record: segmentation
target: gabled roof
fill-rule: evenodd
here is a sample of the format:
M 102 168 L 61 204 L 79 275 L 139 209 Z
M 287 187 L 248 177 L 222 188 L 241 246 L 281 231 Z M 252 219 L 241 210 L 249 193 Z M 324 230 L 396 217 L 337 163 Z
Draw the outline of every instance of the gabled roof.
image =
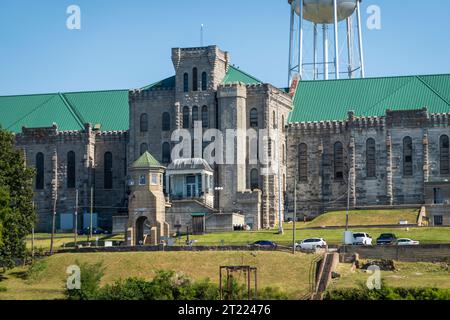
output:
M 0 124 L 3 128 L 16 133 L 21 132 L 22 127 L 34 128 L 49 127 L 56 123 L 60 131 L 72 131 L 84 130 L 84 123 L 101 124 L 101 130 L 105 131 L 128 130 L 129 123 L 128 90 L 115 90 L 111 91 L 98 91 L 71 93 L 59 93 L 17 96 L 0 96 Z
M 198 158 L 184 158 L 180 159 L 177 159 L 172 162 L 167 168 L 168 171 L 172 170 L 176 171 L 177 170 L 203 170 L 213 172 L 213 170 L 207 162 L 206 160 Z
M 427 106 L 429 113 L 445 113 L 450 112 L 450 75 L 407 76 L 341 80 L 313 81 L 299 81 L 294 100 L 294 108 L 289 118 L 289 123 L 331 120 L 345 120 L 348 116 L 348 111 L 353 110 L 356 116 L 384 116 L 387 110 L 400 110 L 421 109 Z
M 137 169 L 155 168 L 159 168 L 163 166 L 147 151 L 139 157 L 132 165 L 131 167 Z
M 240 82 L 242 83 L 251 85 L 252 84 L 262 84 L 262 81 L 261 81 L 247 73 L 234 66 L 230 65 L 226 74 L 222 82 L 222 84 L 228 84 Z

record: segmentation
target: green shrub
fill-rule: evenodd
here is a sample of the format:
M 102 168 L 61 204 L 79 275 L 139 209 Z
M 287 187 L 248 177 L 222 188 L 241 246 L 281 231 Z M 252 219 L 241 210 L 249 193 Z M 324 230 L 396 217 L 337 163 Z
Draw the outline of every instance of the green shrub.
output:
M 100 289 L 99 285 L 104 273 L 103 263 L 102 262 L 95 264 L 89 264 L 85 263 L 81 264 L 76 260 L 76 264 L 80 267 L 81 288 L 79 290 L 75 289 L 71 290 L 66 287 L 66 282 L 64 283 L 65 287 L 65 294 L 68 300 L 94 300 L 97 296 Z
M 358 288 L 344 289 L 337 289 L 329 291 L 325 294 L 324 300 L 450 300 L 450 289 L 426 288 L 393 288 L 386 286 L 383 282 L 380 290 L 371 290 L 361 283 Z
M 7 288 L 5 287 L 0 286 L 0 292 L 6 292 L 7 290 Z
M 39 280 L 42 274 L 48 267 L 48 265 L 46 261 L 44 260 L 40 261 L 35 262 L 31 265 L 26 273 L 26 279 L 32 281 Z

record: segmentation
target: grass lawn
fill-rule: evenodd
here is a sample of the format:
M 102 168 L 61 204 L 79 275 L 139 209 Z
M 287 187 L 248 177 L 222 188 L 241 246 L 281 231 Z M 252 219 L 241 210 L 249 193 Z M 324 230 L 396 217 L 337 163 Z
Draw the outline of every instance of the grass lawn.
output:
M 349 225 L 352 226 L 365 225 L 369 226 L 374 225 L 394 225 L 399 224 L 400 221 L 408 221 L 409 224 L 415 224 L 419 213 L 419 209 L 400 209 L 396 210 L 357 210 L 349 212 Z M 319 216 L 310 222 L 300 224 L 302 228 L 320 227 L 327 226 L 327 227 L 334 226 L 345 226 L 346 222 L 346 211 L 338 211 L 336 212 L 330 212 Z
M 258 267 L 258 287 L 263 288 L 268 286 L 275 287 L 299 297 L 307 293 L 309 286 L 308 274 L 311 262 L 316 255 L 297 254 L 295 256 L 289 253 L 275 252 L 158 252 L 156 253 L 103 253 L 81 254 L 58 254 L 40 261 L 39 271 L 32 274 L 31 278 L 26 276 L 27 268 L 17 268 L 8 272 L 4 275 L 0 275 L 0 287 L 6 288 L 5 292 L 0 292 L 0 299 L 56 299 L 63 298 L 63 288 L 66 277 L 66 267 L 77 263 L 75 261 L 93 263 L 102 261 L 105 268 L 105 275 L 102 280 L 102 285 L 130 277 L 139 277 L 150 279 L 154 276 L 156 270 L 174 270 L 197 280 L 209 278 L 214 282 L 218 283 L 219 273 L 219 266 L 228 265 L 249 265 Z
M 54 241 L 54 249 L 62 248 L 65 246 L 74 247 L 74 238 L 73 234 L 56 234 Z M 46 234 L 42 233 L 38 235 L 40 236 L 35 235 L 35 242 L 34 240 L 35 250 L 43 249 L 41 250 L 49 250 L 51 241 L 51 234 Z M 97 236 L 99 240 L 124 241 L 124 235 L 115 236 L 109 235 L 94 235 L 91 242 L 94 244 Z M 80 244 L 89 240 L 87 235 L 80 236 L 80 234 L 77 238 L 77 242 Z M 27 236 L 26 243 L 28 249 L 31 249 L 32 243 L 31 236 Z
M 197 245 L 220 245 L 222 240 L 229 245 L 239 245 L 251 243 L 260 240 L 268 240 L 287 245 L 292 243 L 292 229 L 286 229 L 283 235 L 277 234 L 276 230 L 251 232 L 232 232 L 226 233 L 208 234 L 200 236 L 190 236 L 190 240 L 197 240 Z M 420 241 L 424 244 L 431 243 L 450 243 L 450 228 L 412 228 L 408 231 L 404 228 L 400 229 L 396 228 L 372 228 L 364 230 L 363 227 L 358 229 L 353 229 L 354 232 L 368 232 L 375 240 L 381 233 L 393 233 L 400 237 L 405 237 Z M 315 237 L 319 237 L 324 238 L 330 244 L 342 244 L 343 240 L 344 229 L 326 229 L 312 230 L 300 228 L 296 230 L 296 240 L 299 241 L 306 238 Z M 185 236 L 182 240 L 186 240 Z
M 386 285 L 393 287 L 408 287 L 412 288 L 417 287 L 433 287 L 437 288 L 450 289 L 450 270 L 448 265 L 444 263 L 438 264 L 418 262 L 414 263 L 408 262 L 395 262 L 397 270 L 393 272 L 391 271 L 381 271 L 381 279 L 385 281 Z M 353 288 L 357 287 L 359 283 L 366 283 L 370 274 L 369 274 L 362 270 L 351 271 L 351 264 L 340 264 L 337 271 L 341 276 L 341 278 L 335 279 L 328 289 L 339 288 Z

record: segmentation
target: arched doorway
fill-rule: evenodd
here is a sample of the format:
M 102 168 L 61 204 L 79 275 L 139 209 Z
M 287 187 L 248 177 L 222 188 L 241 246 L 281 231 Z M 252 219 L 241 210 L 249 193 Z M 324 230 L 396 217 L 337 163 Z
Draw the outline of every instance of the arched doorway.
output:
M 144 217 L 139 217 L 136 221 L 136 227 L 135 229 L 136 231 L 135 240 L 136 238 L 135 245 L 144 245 L 145 243 L 145 236 L 149 237 L 150 235 L 150 223 L 147 217 L 143 216 Z

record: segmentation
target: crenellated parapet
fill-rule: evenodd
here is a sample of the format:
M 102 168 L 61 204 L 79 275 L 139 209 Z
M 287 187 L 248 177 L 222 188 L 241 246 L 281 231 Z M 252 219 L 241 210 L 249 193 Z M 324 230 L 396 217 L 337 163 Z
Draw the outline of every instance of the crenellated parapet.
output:
M 450 126 L 450 113 L 433 113 L 435 114 L 431 114 L 429 118 L 431 127 L 446 127 Z
M 151 100 L 157 98 L 159 98 L 164 95 L 173 95 L 175 88 L 163 87 L 156 87 L 152 88 L 143 90 L 139 89 L 129 90 L 129 101 L 130 103 Z

